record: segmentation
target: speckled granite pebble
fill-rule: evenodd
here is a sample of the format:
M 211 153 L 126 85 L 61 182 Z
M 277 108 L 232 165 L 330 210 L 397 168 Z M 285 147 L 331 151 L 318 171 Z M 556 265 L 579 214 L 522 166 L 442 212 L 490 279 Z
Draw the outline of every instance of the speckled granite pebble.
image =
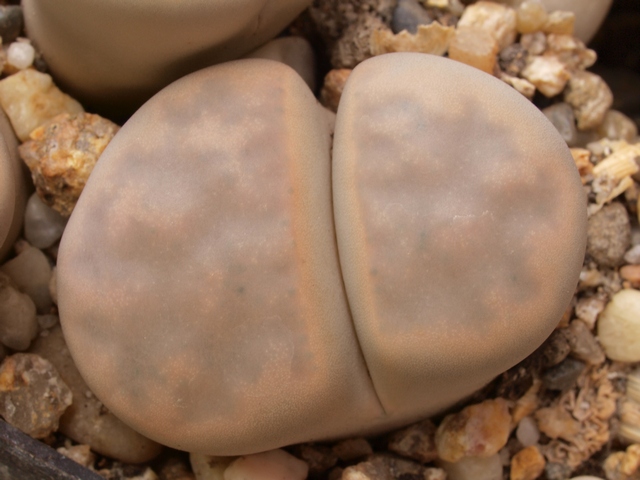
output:
M 604 206 L 601 210 L 590 217 L 588 221 L 587 238 L 587 253 L 602 267 L 614 267 L 618 266 L 622 263 L 624 256 L 630 245 L 631 241 L 631 233 L 628 213 L 622 203 L 614 202 Z
M 35 438 L 44 438 L 58 428 L 59 418 L 72 401 L 72 393 L 51 363 L 37 355 L 18 353 L 6 358 L 0 366 L 0 414 L 9 423 Z

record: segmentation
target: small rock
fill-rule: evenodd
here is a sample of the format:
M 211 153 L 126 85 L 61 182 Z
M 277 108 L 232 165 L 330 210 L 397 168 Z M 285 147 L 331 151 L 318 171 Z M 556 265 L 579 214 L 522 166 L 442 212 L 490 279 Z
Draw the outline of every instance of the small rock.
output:
M 554 405 L 556 406 L 543 408 L 538 410 L 535 415 L 540 431 L 549 437 L 553 439 L 561 438 L 565 440 L 570 441 L 580 430 L 580 423 L 570 415 L 571 414 L 560 405 Z
M 391 23 L 391 28 L 394 33 L 398 33 L 406 29 L 409 33 L 414 34 L 417 32 L 418 25 L 429 25 L 434 19 L 425 8 L 420 5 L 417 0 L 399 0 L 398 4 L 394 10 Z
M 36 308 L 33 302 L 29 296 L 17 290 L 7 275 L 0 273 L 0 342 L 4 345 L 14 350 L 26 350 L 29 346 L 32 340 L 36 337 L 38 330 L 38 324 L 36 318 Z
M 197 480 L 194 474 L 187 464 L 181 458 L 175 457 L 170 457 L 162 461 L 159 467 L 158 474 L 160 480 Z
M 17 41 L 10 44 L 6 52 L 7 58 L 7 64 L 19 71 L 31 67 L 34 61 L 35 55 L 35 48 L 27 41 Z
M 503 476 L 503 468 L 501 459 L 499 453 L 488 457 L 465 457 L 455 463 L 445 462 L 441 462 L 442 467 L 446 472 L 447 476 L 447 480 L 502 480 Z
M 67 223 L 67 219 L 41 201 L 38 195 L 34 192 L 29 199 L 26 206 L 24 223 L 25 235 L 26 240 L 36 248 L 43 249 L 50 247 L 60 239 Z
M 547 21 L 543 27 L 544 33 L 551 34 L 561 34 L 574 35 L 575 15 L 573 12 L 563 11 L 553 11 L 548 16 Z
M 516 437 L 520 444 L 526 447 L 530 446 L 535 445 L 539 442 L 540 436 L 540 432 L 534 419 L 530 416 L 526 416 L 520 420 L 516 429 Z
M 586 130 L 598 127 L 604 122 L 605 115 L 612 105 L 613 99 L 613 95 L 610 89 L 603 79 L 597 75 L 590 72 L 582 71 L 578 71 L 573 74 L 567 84 L 567 88 L 564 95 L 564 100 L 573 107 L 577 122 L 577 126 L 579 130 Z
M 568 478 L 573 469 L 568 465 L 557 463 L 552 462 L 548 462 L 545 468 L 545 473 L 548 479 L 549 480 L 564 480 Z
M 551 368 L 545 372 L 542 378 L 544 385 L 551 390 L 558 390 L 563 391 L 572 387 L 577 379 L 586 367 L 582 361 L 571 358 L 567 358 L 556 366 Z
M 396 458 L 389 455 L 379 454 L 371 457 L 365 461 L 345 469 L 342 476 L 342 480 L 390 480 L 394 479 L 419 480 L 446 480 L 446 475 L 444 471 L 438 468 L 427 468 L 415 462 L 403 459 Z
M 547 47 L 547 39 L 545 34 L 541 32 L 534 32 L 536 33 L 525 34 L 521 36 L 520 41 L 521 45 L 527 50 L 530 55 L 542 55 L 545 51 Z
M 53 303 L 49 291 L 49 284 L 52 273 L 52 269 L 49 261 L 42 251 L 32 246 L 29 246 L 17 256 L 0 267 L 0 271 L 8 275 L 21 291 L 27 294 L 33 300 L 39 314 L 49 313 L 51 307 Z
M 627 263 L 631 264 L 636 265 L 640 264 L 640 244 L 636 245 L 634 245 L 631 249 L 626 252 L 624 256 L 624 261 Z
M 31 171 L 38 195 L 48 205 L 66 217 L 70 215 L 98 158 L 119 129 L 117 125 L 106 119 L 94 114 L 81 113 L 72 115 L 63 113 L 30 133 L 30 139 L 19 147 L 19 153 Z
M 23 26 L 23 15 L 21 6 L 9 5 L 0 6 L 0 34 L 3 44 L 7 45 L 14 41 L 21 33 Z
M 196 453 L 190 453 L 189 457 L 191 466 L 197 480 L 225 480 L 224 473 L 226 469 L 233 460 L 235 460 L 235 457 L 222 457 L 212 456 Z
M 339 39 L 335 42 L 331 51 L 331 63 L 334 68 L 353 68 L 366 59 L 372 56 L 370 41 L 373 32 L 378 31 L 387 31 L 392 34 L 391 30 L 383 20 L 375 15 L 368 15 L 365 14 L 356 16 L 356 21 L 346 27 Z
M 526 49 L 519 43 L 513 43 L 499 52 L 499 64 L 501 69 L 506 73 L 513 76 L 518 76 L 526 65 L 528 53 Z
M 541 347 L 542 351 L 543 366 L 549 367 L 557 365 L 567 358 L 571 350 L 566 329 L 562 328 L 554 331 Z
M 0 413 L 7 422 L 31 436 L 35 438 L 43 438 L 57 430 L 60 416 L 72 402 L 72 393 L 51 363 L 37 355 L 19 353 L 6 358 L 0 366 Z
M 583 70 L 592 66 L 597 61 L 597 55 L 595 51 L 588 49 L 582 41 L 571 35 L 551 34 L 547 36 L 547 49 L 546 53 L 555 55 L 570 71 Z
M 493 74 L 496 64 L 496 56 L 499 49 L 499 45 L 495 37 L 483 29 L 472 26 L 458 26 L 449 46 L 449 58 L 466 64 L 479 69 L 489 74 Z
M 499 78 L 530 100 L 535 96 L 536 87 L 528 81 L 524 79 L 518 77 L 512 76 L 502 72 L 499 76 Z
M 471 5 L 467 6 L 458 23 L 457 27 L 473 27 L 481 29 L 492 36 L 498 42 L 498 49 L 503 49 L 514 42 L 517 34 L 516 30 L 517 18 L 516 11 L 510 7 L 489 1 L 481 0 Z
M 620 203 L 616 202 L 604 206 L 601 210 L 590 217 L 588 221 L 587 236 L 587 253 L 602 267 L 617 267 L 623 262 L 624 256 L 630 245 L 631 241 L 631 228 L 628 214 L 624 206 Z
M 320 102 L 331 111 L 336 112 L 337 110 L 342 93 L 347 80 L 352 70 L 350 69 L 333 69 L 328 72 L 324 79 L 324 83 L 320 95 Z
M 52 328 L 59 323 L 59 319 L 58 315 L 52 314 L 48 314 L 44 315 L 37 315 L 37 320 L 40 330 L 47 330 Z
M 426 420 L 410 426 L 393 434 L 388 445 L 389 450 L 402 456 L 415 459 L 421 462 L 426 463 L 433 461 L 438 458 L 438 454 L 435 443 L 435 436 L 436 428 L 431 420 Z
M 514 455 L 511 460 L 510 473 L 510 480 L 534 480 L 540 476 L 544 470 L 546 462 L 543 456 L 535 445 L 532 445 L 521 450 Z
M 634 287 L 640 286 L 640 265 L 626 265 L 621 267 L 619 271 L 620 277 L 624 280 L 628 281 Z
M 341 440 L 332 447 L 333 452 L 341 461 L 352 461 L 372 454 L 373 450 L 369 442 L 366 439 L 359 437 Z
M 560 102 L 541 110 L 558 131 L 569 147 L 574 147 L 578 145 L 578 134 L 575 122 L 575 116 L 572 107 L 566 103 Z
M 32 131 L 55 116 L 64 112 L 73 114 L 83 112 L 83 108 L 78 102 L 62 92 L 54 85 L 51 77 L 32 69 L 25 69 L 0 81 L 0 104 L 9 118 L 16 134 L 21 141 L 26 141 Z
M 370 43 L 371 53 L 376 56 L 388 53 L 399 52 L 413 52 L 431 54 L 440 56 L 447 52 L 450 46 L 451 41 L 455 33 L 455 28 L 451 26 L 443 26 L 438 22 L 434 22 L 428 25 L 418 25 L 416 34 L 411 34 L 406 31 L 395 34 L 387 30 L 374 31 L 370 39 Z
M 571 348 L 571 352 L 574 357 L 591 365 L 597 365 L 605 361 L 605 357 L 604 352 L 591 332 L 581 320 L 575 320 L 567 327 L 570 334 L 568 338 Z
M 506 443 L 509 435 L 511 418 L 507 402 L 501 398 L 486 400 L 479 404 L 468 406 L 458 413 L 446 416 L 438 427 L 435 438 L 438 455 L 443 460 L 450 462 L 456 462 L 466 456 L 473 456 L 488 457 L 497 453 Z
M 251 455 L 243 456 L 233 461 L 226 469 L 224 473 L 224 480 L 302 480 L 306 479 L 308 472 L 308 468 L 307 464 L 281 449 L 277 449 L 261 453 Z
M 597 131 L 600 137 L 605 137 L 614 140 L 624 140 L 630 143 L 634 142 L 638 134 L 638 129 L 635 122 L 621 112 L 614 110 L 608 110 L 605 115 L 603 120 Z
M 161 446 L 136 432 L 122 422 L 111 413 L 105 411 L 102 404 L 90 391 L 75 365 L 64 340 L 60 326 L 54 326 L 46 337 L 38 337 L 29 351 L 49 360 L 57 370 L 60 376 L 73 394 L 74 400 L 60 420 L 60 431 L 77 442 L 88 445 L 96 452 L 126 463 L 142 463 L 155 458 L 162 450 Z
M 548 16 L 544 5 L 538 0 L 525 0 L 520 5 L 516 11 L 517 17 L 517 31 L 522 34 L 526 34 L 536 32 L 541 30 L 548 20 Z
M 605 307 L 605 301 L 601 298 L 593 296 L 595 297 L 584 297 L 579 300 L 576 305 L 575 310 L 576 317 L 583 321 L 591 331 L 594 328 L 598 317 Z
M 615 294 L 600 315 L 597 325 L 597 335 L 607 357 L 613 360 L 625 362 L 635 362 L 640 361 L 640 290 L 626 289 Z
M 67 457 L 86 468 L 92 468 L 95 461 L 95 455 L 91 451 L 89 445 L 84 445 L 68 445 L 57 449 L 58 452 Z
M 321 473 L 330 469 L 336 465 L 338 459 L 334 452 L 328 447 L 320 445 L 303 444 L 295 447 L 295 452 L 296 456 L 304 461 L 308 464 L 310 473 Z
M 537 56 L 534 55 L 529 57 L 528 63 L 522 72 L 522 76 L 533 84 L 544 95 L 548 97 L 552 97 L 561 93 L 564 89 L 571 76 L 565 65 L 555 56 L 551 55 Z

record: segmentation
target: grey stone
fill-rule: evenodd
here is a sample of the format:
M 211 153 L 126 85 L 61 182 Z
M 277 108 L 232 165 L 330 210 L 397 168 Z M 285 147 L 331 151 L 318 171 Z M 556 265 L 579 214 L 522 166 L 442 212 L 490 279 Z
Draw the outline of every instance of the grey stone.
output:
M 563 391 L 572 386 L 586 367 L 585 363 L 579 360 L 570 357 L 567 358 L 561 363 L 545 372 L 542 379 L 545 386 L 551 390 L 558 390 Z
M 417 0 L 399 0 L 397 7 L 394 9 L 391 24 L 392 31 L 396 34 L 406 29 L 410 34 L 415 34 L 419 25 L 423 25 L 430 24 L 434 20 L 427 10 L 426 10 L 419 4 Z
M 23 15 L 21 6 L 9 5 L 11 6 L 0 6 L 0 34 L 3 44 L 7 45 L 15 40 L 20 34 L 23 28 Z
M 27 241 L 37 248 L 43 249 L 51 246 L 60 239 L 67 223 L 67 219 L 47 205 L 43 203 L 37 194 L 33 192 L 27 203 L 24 226 L 25 230 L 25 237 Z

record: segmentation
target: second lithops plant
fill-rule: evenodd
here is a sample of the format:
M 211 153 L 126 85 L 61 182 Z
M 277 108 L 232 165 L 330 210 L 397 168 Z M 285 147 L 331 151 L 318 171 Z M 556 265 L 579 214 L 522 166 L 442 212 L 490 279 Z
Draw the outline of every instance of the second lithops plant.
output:
M 237 58 L 274 37 L 305 8 L 310 4 L 310 0 L 192 0 L 184 3 L 171 0 L 60 0 L 53 2 L 46 0 L 23 0 L 26 28 L 30 38 L 37 44 L 57 82 L 85 104 L 112 112 L 131 112 L 144 101 L 168 83 L 188 73 L 212 64 Z
M 265 60 L 243 60 L 205 69 L 175 82 L 142 107 L 118 133 L 101 157 L 68 224 L 59 250 L 58 295 L 62 325 L 71 351 L 91 390 L 117 415 L 145 435 L 176 448 L 219 455 L 246 454 L 294 443 L 383 430 L 427 416 L 465 397 L 532 352 L 556 326 L 573 293 L 585 251 L 586 208 L 582 186 L 566 144 L 542 114 L 522 96 L 495 78 L 453 61 L 421 54 L 390 54 L 364 61 L 350 76 L 338 110 L 333 147 L 326 120 L 310 90 L 288 66 Z

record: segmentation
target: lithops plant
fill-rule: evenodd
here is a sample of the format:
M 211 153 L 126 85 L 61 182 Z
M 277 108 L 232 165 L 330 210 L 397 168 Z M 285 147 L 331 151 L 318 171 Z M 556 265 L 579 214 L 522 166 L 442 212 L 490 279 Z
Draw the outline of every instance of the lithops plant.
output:
M 165 85 L 186 74 L 211 64 L 237 58 L 274 37 L 309 4 L 311 0 L 194 0 L 176 3 L 172 0 L 60 0 L 53 2 L 46 0 L 24 0 L 23 5 L 25 23 L 29 36 L 37 45 L 58 83 L 84 103 L 108 111 L 128 110 L 140 104 Z
M 18 155 L 18 145 L 17 140 L 10 124 L 4 113 L 0 110 L 0 261 L 4 258 L 18 236 L 22 227 L 24 212 L 30 191 L 27 177 Z
M 429 415 L 465 397 L 532 352 L 556 326 L 573 293 L 585 250 L 586 208 L 581 183 L 565 143 L 541 112 L 497 79 L 449 59 L 419 54 L 399 53 L 376 57 L 360 64 L 349 78 L 338 112 L 332 153 L 326 118 L 306 84 L 288 67 L 270 60 L 241 60 L 199 71 L 172 84 L 146 103 L 124 126 L 108 146 L 92 174 L 68 224 L 59 250 L 58 297 L 62 326 L 77 365 L 93 392 L 118 416 L 146 436 L 180 449 L 219 455 L 247 454 L 299 442 L 381 431 Z

